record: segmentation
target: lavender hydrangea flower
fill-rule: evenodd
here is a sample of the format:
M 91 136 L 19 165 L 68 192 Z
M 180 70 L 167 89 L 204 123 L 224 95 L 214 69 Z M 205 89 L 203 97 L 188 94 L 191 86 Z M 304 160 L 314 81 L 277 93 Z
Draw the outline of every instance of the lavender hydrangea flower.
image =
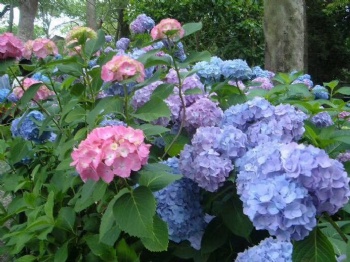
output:
M 252 80 L 252 85 L 249 86 L 249 89 L 254 89 L 259 88 L 269 90 L 273 88 L 274 86 L 269 78 L 265 77 L 257 77 Z
M 176 46 L 176 51 L 174 52 L 174 56 L 180 60 L 182 63 L 185 59 L 186 61 L 187 56 L 185 52 L 183 44 L 180 42 L 178 42 Z
M 134 109 L 137 109 L 144 105 L 145 103 L 149 101 L 153 92 L 159 85 L 163 84 L 163 82 L 161 81 L 156 81 L 136 91 L 135 92 L 133 97 L 131 103 Z
M 116 48 L 119 49 L 126 51 L 128 48 L 130 43 L 130 39 L 128 38 L 120 38 L 116 43 Z
M 319 85 L 315 85 L 312 89 L 313 90 L 311 90 L 314 95 L 315 95 L 315 99 L 323 99 L 328 100 L 329 98 L 329 94 L 327 88 L 326 88 L 323 86 Z
M 350 161 L 350 151 L 345 151 L 347 152 L 341 153 L 339 154 L 336 159 L 341 162 L 344 163 Z
M 0 103 L 4 103 L 7 99 L 8 95 L 9 95 L 10 91 L 9 89 L 1 88 L 0 89 Z
M 134 59 L 138 59 L 138 58 L 146 53 L 146 51 L 142 49 L 135 48 L 130 52 L 128 53 L 128 57 L 129 56 Z
M 292 243 L 288 241 L 281 241 L 270 237 L 260 242 L 259 245 L 250 248 L 241 253 L 239 253 L 235 261 L 236 262 L 248 262 L 246 261 L 255 262 L 292 262 L 292 258 L 293 248 Z
M 333 125 L 334 123 L 329 113 L 325 111 L 324 111 L 315 115 L 311 118 L 311 122 L 316 125 L 316 127 L 322 128 L 323 127 L 327 127 Z
M 112 42 L 113 37 L 110 35 L 105 35 L 105 42 L 109 43 Z
M 233 60 L 227 60 L 222 62 L 221 66 L 221 70 L 222 74 L 225 78 L 225 79 L 236 80 L 244 80 L 249 79 L 252 75 L 252 71 L 246 62 L 240 59 L 235 59 Z
M 115 52 L 115 51 L 112 47 L 108 46 L 104 49 L 104 53 L 106 53 L 106 54 L 111 52 Z
M 105 115 L 103 120 L 100 122 L 99 126 L 103 127 L 108 126 L 125 126 L 126 128 L 127 124 L 126 123 L 122 121 L 115 118 L 113 114 L 108 114 L 110 115 Z
M 131 22 L 130 27 L 131 31 L 136 34 L 144 33 L 147 32 L 152 29 L 155 25 L 155 23 L 153 19 L 144 14 L 141 14 L 140 16 L 139 14 L 135 20 Z
M 38 124 L 42 123 L 45 119 L 44 115 L 40 112 L 35 110 L 27 114 L 13 120 L 11 124 L 11 132 L 13 137 L 21 137 L 26 140 L 33 141 L 38 143 L 42 143 L 46 140 L 48 140 L 51 136 L 51 132 L 49 131 L 45 131 L 40 135 L 39 136 L 40 127 Z
M 187 108 L 186 111 L 185 127 L 188 131 L 192 132 L 196 129 L 200 127 L 211 126 L 217 126 L 221 121 L 223 114 L 223 112 L 219 106 L 215 103 L 209 99 L 205 97 L 199 99 Z M 182 120 L 182 113 L 180 116 L 180 120 Z
M 157 203 L 156 213 L 168 224 L 169 232 L 169 239 L 177 243 L 186 240 L 190 241 L 192 246 L 196 249 L 200 249 L 200 240 L 203 234 L 206 225 L 205 216 L 200 203 L 201 199 L 200 190 L 198 186 L 192 181 L 187 178 L 183 178 L 176 181 L 165 188 L 154 193 Z M 163 163 L 169 166 L 174 174 L 180 174 L 178 166 L 178 158 L 171 158 L 163 162 Z

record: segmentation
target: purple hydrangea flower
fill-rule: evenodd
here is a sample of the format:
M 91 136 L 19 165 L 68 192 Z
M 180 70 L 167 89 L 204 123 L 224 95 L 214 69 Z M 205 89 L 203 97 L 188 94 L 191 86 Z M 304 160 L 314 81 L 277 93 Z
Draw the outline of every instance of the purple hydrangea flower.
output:
M 176 51 L 174 52 L 174 56 L 180 60 L 182 63 L 185 59 L 186 61 L 187 56 L 185 52 L 183 44 L 180 42 L 178 42 L 176 46 Z
M 99 126 L 103 127 L 108 126 L 125 126 L 126 128 L 127 124 L 126 123 L 118 119 L 117 120 L 113 114 L 108 114 L 110 115 L 105 115 L 104 118 L 99 125 Z
M 169 239 L 177 243 L 186 240 L 190 241 L 192 247 L 196 249 L 200 249 L 200 241 L 206 227 L 205 216 L 200 203 L 201 199 L 200 189 L 195 183 L 187 178 L 183 178 L 174 182 L 163 189 L 154 193 L 157 203 L 156 213 L 168 224 L 169 232 Z M 180 174 L 178 160 L 177 158 L 171 158 L 163 162 L 169 166 L 174 174 Z
M 112 47 L 108 46 L 104 49 L 104 53 L 106 53 L 106 54 L 111 52 L 115 52 L 115 51 Z
M 135 92 L 131 102 L 132 105 L 135 110 L 139 108 L 149 101 L 153 92 L 159 85 L 160 85 L 164 83 L 161 81 L 156 81 L 136 91 Z
M 126 51 L 128 48 L 130 43 L 130 39 L 128 38 L 120 38 L 116 43 L 116 48 L 122 50 Z
M 218 108 L 218 103 L 213 102 L 209 98 L 203 97 L 196 101 L 186 109 L 186 113 L 185 126 L 188 131 L 192 132 L 196 129 L 200 127 L 211 126 L 217 126 L 221 121 L 223 114 L 223 112 L 219 106 Z M 180 116 L 180 121 L 182 118 L 182 113 Z
M 130 29 L 133 33 L 138 34 L 147 32 L 151 30 L 155 25 L 155 24 L 154 20 L 150 17 L 149 17 L 144 14 L 140 14 L 142 15 L 138 15 L 137 18 L 133 21 L 132 21 L 130 25 Z
M 112 42 L 113 37 L 110 35 L 105 35 L 105 42 L 109 43 Z
M 240 59 L 235 59 L 233 60 L 227 60 L 222 62 L 221 66 L 221 70 L 222 74 L 225 78 L 225 79 L 236 80 L 244 80 L 249 79 L 252 75 L 252 71 L 246 62 Z
M 333 125 L 334 123 L 329 113 L 325 111 L 324 111 L 315 115 L 310 119 L 312 123 L 316 125 L 316 127 L 322 128 L 323 127 L 327 127 Z
M 336 159 L 341 162 L 344 163 L 350 161 L 350 151 L 345 151 L 347 152 L 341 153 L 339 154 Z
M 273 88 L 274 86 L 270 79 L 266 77 L 257 77 L 252 80 L 252 85 L 249 86 L 249 89 L 254 89 L 259 88 L 269 90 Z
M 250 248 L 241 253 L 239 253 L 235 261 L 236 262 L 248 262 L 246 261 L 255 262 L 292 262 L 292 258 L 293 248 L 292 243 L 288 241 L 281 241 L 270 237 L 260 242 L 259 245 Z
M 42 123 L 45 119 L 44 115 L 40 112 L 35 110 L 27 114 L 13 120 L 11 124 L 11 132 L 13 137 L 21 137 L 26 140 L 33 141 L 39 143 L 43 143 L 44 141 L 49 139 L 52 135 L 51 136 L 52 131 L 44 131 L 39 136 L 40 127 L 40 123 Z

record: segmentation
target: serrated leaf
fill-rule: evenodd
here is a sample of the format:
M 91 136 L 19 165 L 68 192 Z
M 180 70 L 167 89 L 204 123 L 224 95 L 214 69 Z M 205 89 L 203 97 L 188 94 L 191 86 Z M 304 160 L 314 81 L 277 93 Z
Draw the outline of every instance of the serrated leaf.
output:
M 116 202 L 113 209 L 114 217 L 119 228 L 132 236 L 141 237 L 148 237 L 152 234 L 153 230 L 153 217 L 155 214 L 156 207 L 156 203 L 155 199 L 151 190 L 144 186 L 140 186 L 133 191 L 127 193 L 121 196 Z
M 47 198 L 46 202 L 44 206 L 44 210 L 47 217 L 51 219 L 53 222 L 54 220 L 53 214 L 54 200 L 54 192 L 52 191 L 51 190 Z
M 157 97 L 154 97 L 144 105 L 137 110 L 133 115 L 135 117 L 142 120 L 149 122 L 157 119 L 161 117 L 166 117 L 170 118 L 170 114 L 171 114 L 170 110 L 166 104 L 163 100 Z
M 169 134 L 165 134 L 164 136 L 164 140 L 166 145 L 166 149 L 171 157 L 177 156 L 183 149 L 185 145 L 190 143 L 190 141 L 189 137 L 182 134 L 178 137 L 174 143 L 172 143 L 173 139 L 174 139 L 175 135 Z
M 86 110 L 79 106 L 77 106 L 68 113 L 65 119 L 65 122 L 70 123 L 77 120 L 81 120 L 80 121 L 85 118 Z
M 183 29 L 185 30 L 185 36 L 188 36 L 202 29 L 202 23 L 200 22 L 196 23 L 187 23 L 183 25 Z
M 303 240 L 294 242 L 293 249 L 293 262 L 303 262 L 307 261 L 320 262 L 336 262 L 334 249 L 332 245 L 324 234 L 319 230 L 321 229 L 316 228 Z
M 118 261 L 125 262 L 134 262 L 139 261 L 138 258 L 138 257 L 134 249 L 128 246 L 128 245 L 125 240 L 126 239 L 122 239 L 118 244 L 116 248 L 117 253 Z
M 190 64 L 201 61 L 210 61 L 211 57 L 211 54 L 207 51 L 204 51 L 200 52 L 193 52 L 189 54 L 184 62 L 178 64 L 182 68 L 186 67 Z
M 30 100 L 32 100 L 35 95 L 40 87 L 40 86 L 44 85 L 41 83 L 37 83 L 32 85 L 26 90 L 25 90 L 23 95 L 20 100 L 21 105 L 27 105 Z
M 94 192 L 96 189 L 97 182 L 96 182 L 92 180 L 89 180 L 82 186 L 81 191 L 81 195 L 78 199 L 75 205 L 74 209 L 76 212 L 80 212 L 81 211 L 93 204 L 95 201 L 93 197 Z
M 141 238 L 141 240 L 145 247 L 152 252 L 158 252 L 165 251 L 167 250 L 169 241 L 168 236 L 168 227 L 166 223 L 157 216 L 154 216 L 153 223 L 153 231 L 149 238 Z
M 154 164 L 149 164 L 142 169 L 139 173 L 140 176 L 138 182 L 141 185 L 145 186 L 149 188 L 153 191 L 157 191 L 163 188 L 177 180 L 181 179 L 182 177 L 181 175 L 173 174 L 171 173 L 171 169 L 169 169 L 166 165 L 157 163 L 152 163 Z
M 143 131 L 146 137 L 150 137 L 152 136 L 159 135 L 166 132 L 170 130 L 171 129 L 166 128 L 162 126 L 149 124 L 144 124 L 140 126 L 137 127 Z
M 106 244 L 111 244 L 109 243 L 105 243 L 105 241 L 103 241 L 105 238 L 107 234 L 108 234 L 115 224 L 115 221 L 113 213 L 113 208 L 115 203 L 118 198 L 116 195 L 109 203 L 102 217 L 100 226 L 99 231 L 99 241 Z M 113 242 L 112 246 L 114 244 Z M 120 234 L 120 229 L 119 232 Z
M 174 88 L 174 84 L 162 84 L 158 86 L 157 87 L 153 92 L 151 96 L 151 98 L 153 97 L 157 97 L 161 99 L 165 99 L 169 97 L 173 92 Z
M 86 237 L 85 238 L 86 242 L 88 246 L 93 253 L 95 255 L 101 258 L 105 261 L 109 261 L 112 262 L 117 261 L 116 252 L 114 248 L 99 242 L 99 238 L 98 235 L 90 235 Z
M 340 88 L 333 93 L 335 94 L 339 93 L 345 95 L 350 95 L 350 87 L 342 87 Z
M 10 153 L 9 158 L 10 163 L 14 164 L 19 162 L 24 158 L 27 156 L 30 151 L 28 144 L 21 139 L 16 139 L 12 145 L 11 143 L 11 149 Z

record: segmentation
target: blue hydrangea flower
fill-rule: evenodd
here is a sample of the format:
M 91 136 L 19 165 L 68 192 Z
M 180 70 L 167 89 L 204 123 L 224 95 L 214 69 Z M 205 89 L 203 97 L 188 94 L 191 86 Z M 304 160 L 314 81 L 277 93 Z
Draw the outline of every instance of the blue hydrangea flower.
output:
M 344 163 L 350 161 L 350 151 L 345 151 L 347 152 L 341 153 L 339 154 L 336 159 L 341 162 Z
M 97 66 L 97 57 L 96 59 L 90 60 L 88 63 L 89 68 L 93 68 L 93 67 Z
M 128 38 L 120 38 L 116 43 L 116 48 L 119 49 L 126 51 L 128 48 L 130 43 L 130 39 Z
M 315 95 L 315 99 L 323 99 L 327 100 L 329 99 L 329 95 L 328 90 L 326 87 L 320 85 L 316 85 L 312 88 L 311 92 Z
M 212 56 L 210 62 L 203 61 L 199 62 L 194 65 L 193 69 L 198 70 L 197 73 L 201 78 L 204 78 L 206 83 L 211 84 L 216 82 L 220 80 L 221 76 L 221 65 L 223 61 L 219 58 L 214 56 L 213 58 Z
M 118 83 L 114 83 L 107 88 L 102 87 L 103 89 L 104 96 L 120 96 L 124 97 L 124 88 L 122 84 Z M 134 90 L 135 84 L 136 83 L 129 83 L 126 85 L 127 89 L 127 93 L 129 94 Z
M 288 241 L 281 241 L 270 237 L 260 242 L 259 245 L 250 248 L 241 253 L 239 253 L 235 261 L 236 262 L 292 262 L 292 258 L 293 248 L 292 243 Z
M 8 95 L 9 95 L 10 91 L 9 89 L 1 88 L 0 89 L 0 103 L 4 103 L 7 99 Z
M 178 42 L 176 46 L 176 51 L 174 52 L 174 56 L 180 60 L 182 63 L 187 57 L 187 56 L 185 52 L 183 44 L 180 42 Z
M 1 76 L 0 77 L 0 89 L 11 89 L 9 76 L 6 74 Z
M 106 54 L 111 52 L 115 52 L 115 51 L 112 47 L 108 46 L 104 49 L 104 53 L 106 53 Z
M 141 56 L 146 53 L 146 51 L 142 49 L 135 48 L 130 52 L 128 53 L 128 57 L 129 56 L 134 59 L 138 59 Z
M 33 142 L 41 143 L 47 140 L 51 137 L 52 137 L 51 133 L 53 132 L 49 131 L 43 131 L 41 135 L 39 135 L 40 125 L 45 119 L 44 115 L 41 112 L 37 111 L 31 111 L 31 112 L 21 117 L 14 119 L 11 124 L 11 132 L 13 137 L 21 137 L 26 140 L 35 141 Z
M 204 232 L 205 226 L 206 228 L 205 215 L 201 206 L 201 196 L 199 187 L 192 181 L 186 178 L 179 179 L 165 188 L 154 193 L 157 203 L 156 213 L 168 224 L 169 232 L 169 239 L 177 243 L 188 240 L 195 249 L 200 249 L 200 240 Z M 178 159 L 176 158 L 171 158 L 163 162 L 169 166 L 174 174 L 180 174 Z
M 105 115 L 103 119 L 99 125 L 99 126 L 103 127 L 108 126 L 126 126 L 128 125 L 124 122 L 118 119 L 117 120 L 113 114 L 107 114 L 109 115 Z
M 256 66 L 252 68 L 252 78 L 259 78 L 257 77 L 267 78 L 271 80 L 275 75 L 273 72 L 267 70 L 263 70 L 260 66 Z
M 105 42 L 109 43 L 112 42 L 113 37 L 110 35 L 105 35 Z
M 316 125 L 316 127 L 322 128 L 323 127 L 327 127 L 333 125 L 334 123 L 329 113 L 325 111 L 324 111 L 315 115 L 310 119 L 312 123 Z
M 34 80 L 40 81 L 46 83 L 50 83 L 50 79 L 46 76 L 39 72 L 35 73 L 31 78 L 36 79 Z
M 233 60 L 227 60 L 222 62 L 221 66 L 221 70 L 222 74 L 225 78 L 225 79 L 234 80 L 244 80 L 249 79 L 252 75 L 252 71 L 246 62 L 240 59 L 235 59 Z
M 130 25 L 130 29 L 133 33 L 138 34 L 147 32 L 151 30 L 155 25 L 155 24 L 154 20 L 150 17 L 149 17 L 144 14 L 140 14 L 142 15 L 138 15 L 137 18 L 133 21 L 132 21 Z

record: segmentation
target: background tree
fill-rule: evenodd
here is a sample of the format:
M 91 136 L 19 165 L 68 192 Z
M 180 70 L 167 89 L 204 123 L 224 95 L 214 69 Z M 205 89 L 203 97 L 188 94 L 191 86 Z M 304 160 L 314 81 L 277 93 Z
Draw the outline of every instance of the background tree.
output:
M 87 26 L 95 30 L 97 30 L 97 26 L 96 11 L 96 0 L 86 0 L 86 16 Z
M 24 41 L 26 41 L 33 38 L 34 32 L 34 20 L 37 13 L 38 7 L 38 0 L 19 0 L 19 8 L 20 12 L 19 23 L 18 37 Z

